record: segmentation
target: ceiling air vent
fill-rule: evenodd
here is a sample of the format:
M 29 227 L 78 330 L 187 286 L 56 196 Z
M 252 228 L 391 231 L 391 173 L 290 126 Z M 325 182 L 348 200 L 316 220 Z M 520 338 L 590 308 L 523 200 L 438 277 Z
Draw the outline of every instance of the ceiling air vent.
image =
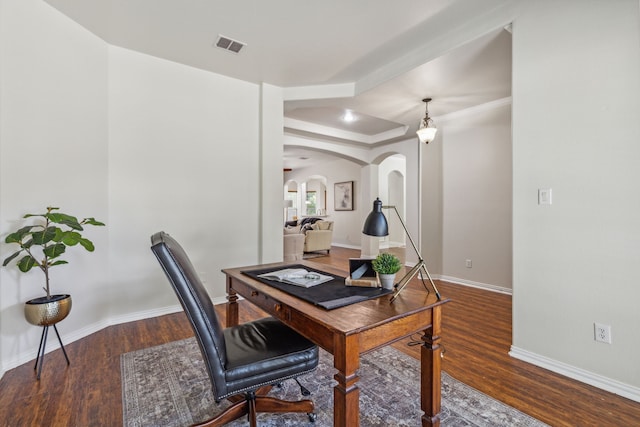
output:
M 219 35 L 215 45 L 220 48 L 234 53 L 238 53 L 246 44 L 236 40 L 231 39 L 225 36 Z

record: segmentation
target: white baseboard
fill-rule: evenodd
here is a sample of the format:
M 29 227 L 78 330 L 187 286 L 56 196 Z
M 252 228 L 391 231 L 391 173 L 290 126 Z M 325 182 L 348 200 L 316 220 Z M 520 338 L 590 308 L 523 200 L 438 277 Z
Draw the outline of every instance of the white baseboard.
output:
M 117 325 L 119 324 L 151 318 L 174 313 L 182 311 L 182 307 L 178 304 L 174 305 L 160 308 L 147 310 L 138 312 L 121 315 L 110 318 L 107 326 Z M 92 332 L 97 332 L 97 330 Z
M 362 250 L 360 245 L 352 245 L 340 243 L 336 243 L 332 242 L 332 246 L 340 247 L 350 249 Z
M 62 333 L 61 338 L 65 346 L 71 343 L 88 336 L 109 326 L 173 313 L 183 310 L 180 304 L 161 308 L 148 310 L 117 316 L 96 322 L 74 331 L 67 333 Z M 9 370 L 35 359 L 37 355 L 37 347 L 17 355 L 2 365 L 2 375 Z M 46 346 L 46 350 L 45 354 L 60 348 L 59 342 L 55 339 L 51 339 L 52 334 L 49 335 Z
M 147 310 L 116 316 L 96 322 L 92 324 L 66 334 L 61 334 L 61 338 L 65 346 L 73 342 L 88 336 L 109 326 L 170 314 L 182 311 L 182 307 L 178 304 L 170 306 Z M 0 379 L 9 370 L 35 359 L 37 355 L 37 348 L 20 353 L 5 363 L 0 367 Z M 47 343 L 45 355 L 61 347 L 56 339 L 51 339 L 51 333 Z M 227 303 L 226 297 L 219 297 L 212 299 L 213 304 Z
M 515 358 L 549 370 L 576 380 L 610 392 L 640 403 L 640 388 L 623 383 L 619 381 L 572 366 L 528 351 L 512 345 L 509 355 Z
M 464 279 L 461 279 L 449 276 L 439 275 L 432 274 L 432 278 L 452 283 L 491 291 L 509 295 L 512 295 L 513 289 L 480 282 L 476 282 Z M 332 242 L 332 246 L 361 250 L 361 246 L 351 245 Z M 393 243 L 389 244 L 384 244 L 384 249 L 388 249 L 389 247 L 402 246 L 404 245 L 400 243 Z M 409 263 L 404 264 L 409 267 L 413 267 L 414 263 Z
M 640 403 L 640 388 L 632 386 L 573 366 L 529 352 L 514 346 L 512 346 L 509 354 L 513 357 L 541 367 L 582 382 L 613 393 L 635 401 Z M 452 283 L 473 287 L 505 294 L 512 295 L 513 289 L 488 284 L 470 281 L 447 276 L 434 275 L 432 278 Z
M 477 288 L 487 290 L 504 294 L 512 295 L 512 289 L 495 285 L 478 282 L 470 281 L 465 279 L 461 279 L 453 277 L 441 275 L 432 275 L 432 278 L 451 283 L 458 284 L 465 286 Z

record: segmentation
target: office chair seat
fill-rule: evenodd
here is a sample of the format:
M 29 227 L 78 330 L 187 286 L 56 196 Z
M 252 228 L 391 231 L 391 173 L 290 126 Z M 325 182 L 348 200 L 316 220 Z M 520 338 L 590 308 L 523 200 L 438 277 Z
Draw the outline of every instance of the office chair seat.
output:
M 312 371 L 317 367 L 318 356 L 317 347 L 311 351 L 309 341 L 274 318 L 267 318 L 225 329 L 224 333 L 228 360 L 225 374 L 227 382 L 228 391 L 227 395 L 244 391 L 248 389 L 256 388 L 256 384 L 265 385 L 277 383 L 285 379 L 296 377 L 304 373 Z
M 256 427 L 256 412 L 306 412 L 310 420 L 315 421 L 312 400 L 285 401 L 265 396 L 273 385 L 312 371 L 317 367 L 319 359 L 318 347 L 308 340 L 276 319 L 266 318 L 228 328 L 222 328 L 208 294 L 183 248 L 170 236 L 162 231 L 151 236 L 152 250 L 165 272 L 189 320 L 200 348 L 211 383 L 214 399 L 218 402 L 226 398 L 233 404 L 221 413 L 199 425 L 220 426 L 243 416 L 248 416 L 251 427 Z

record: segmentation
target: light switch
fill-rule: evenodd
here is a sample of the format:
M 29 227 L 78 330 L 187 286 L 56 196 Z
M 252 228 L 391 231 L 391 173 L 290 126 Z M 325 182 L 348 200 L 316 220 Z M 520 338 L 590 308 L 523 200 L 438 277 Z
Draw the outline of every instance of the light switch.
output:
M 538 192 L 538 204 L 541 205 L 551 205 L 552 203 L 552 189 L 548 188 L 549 189 L 539 189 Z

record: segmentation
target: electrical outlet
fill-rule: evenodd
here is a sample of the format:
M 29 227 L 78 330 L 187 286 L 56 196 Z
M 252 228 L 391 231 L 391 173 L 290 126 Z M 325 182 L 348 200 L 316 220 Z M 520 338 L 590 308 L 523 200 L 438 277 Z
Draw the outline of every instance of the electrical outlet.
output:
M 470 259 L 466 259 L 465 264 L 466 268 L 472 268 L 472 260 Z
M 611 326 L 598 323 L 594 323 L 594 331 L 595 341 L 610 344 L 612 343 L 611 338 Z

